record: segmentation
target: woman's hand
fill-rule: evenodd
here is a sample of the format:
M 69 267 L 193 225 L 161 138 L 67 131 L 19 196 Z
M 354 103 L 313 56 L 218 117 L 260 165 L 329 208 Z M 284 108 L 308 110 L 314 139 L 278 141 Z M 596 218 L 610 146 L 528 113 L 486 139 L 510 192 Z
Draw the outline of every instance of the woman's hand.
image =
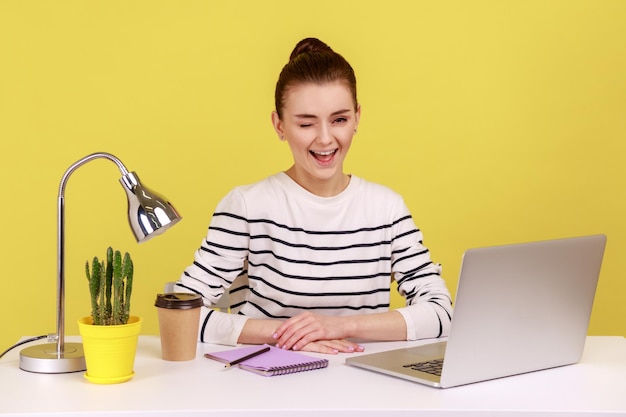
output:
M 347 326 L 349 322 L 347 317 L 326 316 L 305 312 L 289 319 L 282 323 L 276 330 L 272 337 L 276 340 L 276 346 L 285 349 L 299 350 L 313 342 L 326 341 L 333 342 L 341 341 L 341 343 L 325 343 L 323 347 L 316 346 L 312 349 L 323 349 L 325 353 L 331 353 L 328 349 L 344 352 L 356 351 L 358 344 L 343 340 L 351 336 Z

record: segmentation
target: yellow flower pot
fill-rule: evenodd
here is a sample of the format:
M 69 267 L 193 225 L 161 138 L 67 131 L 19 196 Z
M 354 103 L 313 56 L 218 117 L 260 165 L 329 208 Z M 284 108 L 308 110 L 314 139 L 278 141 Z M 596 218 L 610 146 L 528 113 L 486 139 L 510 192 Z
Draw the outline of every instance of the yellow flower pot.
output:
M 79 332 L 82 338 L 87 371 L 84 377 L 91 382 L 99 384 L 112 384 L 126 382 L 134 376 L 134 367 L 138 338 L 141 328 L 142 318 L 132 315 L 126 325 L 114 325 L 110 326 L 94 325 L 91 316 L 78 320 Z

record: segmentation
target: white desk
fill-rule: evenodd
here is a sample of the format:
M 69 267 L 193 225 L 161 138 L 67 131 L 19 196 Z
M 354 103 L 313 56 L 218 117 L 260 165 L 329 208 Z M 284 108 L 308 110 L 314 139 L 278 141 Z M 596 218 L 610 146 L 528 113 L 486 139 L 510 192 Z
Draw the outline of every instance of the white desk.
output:
M 0 362 L 0 416 L 66 416 L 73 413 L 81 416 L 89 413 L 100 416 L 291 416 L 303 417 L 334 416 L 346 417 L 355 416 L 521 416 L 555 414 L 577 416 L 626 415 L 626 340 L 622 337 L 588 337 L 584 357 L 579 364 L 497 380 L 443 390 L 424 386 L 344 365 L 345 353 L 331 358 L 329 368 L 302 373 L 267 378 L 235 368 L 225 370 L 222 364 L 203 358 L 201 353 L 225 349 L 221 346 L 200 344 L 197 359 L 187 362 L 167 362 L 160 359 L 160 344 L 157 336 L 141 336 L 135 367 L 136 375 L 128 382 L 115 385 L 94 385 L 84 379 L 82 373 L 52 375 L 28 373 L 18 369 L 20 347 L 7 354 Z M 412 345 L 408 342 L 366 343 L 367 353 Z

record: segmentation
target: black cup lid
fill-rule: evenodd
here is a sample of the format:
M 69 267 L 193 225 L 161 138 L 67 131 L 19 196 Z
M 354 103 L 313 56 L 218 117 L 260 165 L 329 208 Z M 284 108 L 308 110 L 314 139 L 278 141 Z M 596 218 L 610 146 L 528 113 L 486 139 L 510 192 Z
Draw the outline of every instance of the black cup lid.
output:
M 202 297 L 200 295 L 188 293 L 168 293 L 166 294 L 157 294 L 155 305 L 156 307 L 172 309 L 190 309 L 200 307 L 203 305 Z

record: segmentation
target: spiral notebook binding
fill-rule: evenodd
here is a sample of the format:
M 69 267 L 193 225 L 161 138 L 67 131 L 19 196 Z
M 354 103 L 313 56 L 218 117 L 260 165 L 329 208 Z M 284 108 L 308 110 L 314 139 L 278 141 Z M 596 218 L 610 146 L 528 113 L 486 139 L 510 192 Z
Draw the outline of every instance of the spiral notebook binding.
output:
M 298 372 L 302 372 L 311 371 L 317 369 L 326 368 L 328 365 L 328 360 L 324 359 L 319 360 L 310 362 L 296 365 L 286 366 L 278 366 L 270 368 L 266 372 L 260 371 L 266 373 L 273 375 L 283 375 L 292 374 Z M 242 368 L 248 370 L 254 370 L 256 369 L 247 369 L 250 368 L 244 365 L 243 364 Z
M 243 364 L 239 365 L 243 369 L 253 371 L 263 374 L 267 374 L 267 376 L 283 375 L 288 374 L 308 371 L 318 369 L 324 368 L 328 366 L 328 360 L 324 359 L 314 361 L 310 362 L 296 365 L 288 366 L 284 366 L 272 367 L 266 370 L 261 370 L 249 367 Z

